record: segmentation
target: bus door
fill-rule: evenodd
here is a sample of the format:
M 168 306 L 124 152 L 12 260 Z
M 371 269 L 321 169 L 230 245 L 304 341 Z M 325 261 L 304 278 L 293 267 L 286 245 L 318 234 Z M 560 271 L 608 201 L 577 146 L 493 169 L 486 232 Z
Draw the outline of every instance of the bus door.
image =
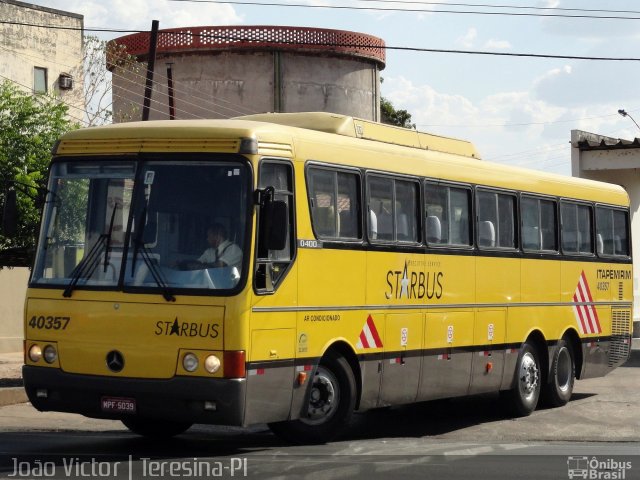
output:
M 470 394 L 498 391 L 501 387 L 504 364 L 505 350 L 503 346 L 505 341 L 505 325 L 506 311 L 502 310 L 476 311 L 474 331 L 474 349 L 472 363 L 472 374 L 470 390 Z
M 419 384 L 421 365 L 423 313 L 399 313 L 386 315 L 385 330 L 385 339 L 382 372 L 382 385 L 379 406 L 410 403 L 416 400 Z
M 425 400 L 466 395 L 469 389 L 472 354 L 474 315 L 472 310 L 432 312 L 426 313 L 424 335 L 423 365 L 418 396 L 418 400 Z

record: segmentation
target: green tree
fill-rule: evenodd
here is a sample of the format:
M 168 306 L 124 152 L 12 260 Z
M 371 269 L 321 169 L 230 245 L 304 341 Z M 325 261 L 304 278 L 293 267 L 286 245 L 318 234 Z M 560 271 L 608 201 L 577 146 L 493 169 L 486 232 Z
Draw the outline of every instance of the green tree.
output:
M 416 125 L 411 122 L 412 115 L 406 110 L 397 110 L 390 101 L 381 96 L 381 122 L 387 124 L 415 130 Z
M 68 107 L 53 97 L 42 94 L 36 95 L 19 90 L 13 83 L 6 81 L 0 84 L 0 204 L 4 205 L 5 196 L 9 189 L 15 189 L 17 196 L 18 216 L 19 220 L 16 235 L 10 238 L 0 234 L 0 250 L 7 252 L 0 259 L 0 266 L 21 266 L 29 263 L 29 254 L 34 249 L 38 231 L 41 203 L 37 200 L 43 198 L 51 150 L 56 140 L 64 133 L 76 127 L 66 116 Z

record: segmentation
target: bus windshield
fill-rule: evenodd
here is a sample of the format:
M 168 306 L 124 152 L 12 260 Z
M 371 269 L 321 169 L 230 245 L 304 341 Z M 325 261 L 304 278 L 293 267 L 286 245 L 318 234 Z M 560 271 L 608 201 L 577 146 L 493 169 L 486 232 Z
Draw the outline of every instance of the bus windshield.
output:
M 178 289 L 203 290 L 227 290 L 235 288 L 241 282 L 246 255 L 251 185 L 250 170 L 246 165 L 229 158 L 216 161 L 180 161 L 162 160 L 133 162 L 111 161 L 83 161 L 56 162 L 52 167 L 47 200 L 32 282 L 37 285 L 53 285 L 65 287 L 65 296 L 70 296 L 73 290 L 79 288 L 136 289 L 172 291 Z

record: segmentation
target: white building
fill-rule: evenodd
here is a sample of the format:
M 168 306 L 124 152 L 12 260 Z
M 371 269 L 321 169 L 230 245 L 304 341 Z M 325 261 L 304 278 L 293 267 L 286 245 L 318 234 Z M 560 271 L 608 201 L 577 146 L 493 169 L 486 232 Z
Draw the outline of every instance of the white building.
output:
M 83 59 L 83 15 L 33 5 L 13 0 L 0 0 L 0 17 L 5 23 L 0 24 L 0 81 L 11 81 L 25 92 L 44 92 L 55 95 L 70 107 L 68 114 L 73 121 L 84 120 L 84 102 L 82 69 Z M 23 309 L 29 272 L 27 268 L 4 269 L 0 270 L 0 347 L 0 352 L 16 352 L 22 350 L 23 330 Z
M 54 94 L 69 106 L 69 116 L 75 119 L 83 119 L 84 102 L 82 66 L 83 60 L 83 15 L 29 4 L 14 0 L 0 0 L 0 18 L 8 22 L 0 24 L 0 81 L 10 80 L 24 91 Z
M 640 139 L 637 138 L 631 141 L 608 137 L 578 130 L 571 130 L 571 137 L 572 152 L 571 157 L 573 176 L 585 178 L 622 185 L 629 194 L 631 207 L 631 226 L 634 278 L 634 338 L 640 337 L 640 296 L 639 283 L 640 273 Z

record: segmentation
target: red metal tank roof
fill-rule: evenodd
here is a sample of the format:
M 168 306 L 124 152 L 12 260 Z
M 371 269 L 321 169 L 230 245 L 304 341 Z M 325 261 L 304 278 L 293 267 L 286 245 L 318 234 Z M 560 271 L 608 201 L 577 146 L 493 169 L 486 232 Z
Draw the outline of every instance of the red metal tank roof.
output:
M 282 26 L 202 26 L 158 30 L 157 53 L 172 53 L 214 51 L 261 50 L 275 50 L 306 53 L 321 53 L 363 58 L 376 61 L 381 69 L 385 66 L 385 41 L 372 35 L 349 31 L 317 28 Z M 126 53 L 144 60 L 149 50 L 150 32 L 140 32 L 115 39 L 110 42 L 126 48 Z M 113 65 L 112 59 L 107 58 L 107 63 L 110 70 Z

